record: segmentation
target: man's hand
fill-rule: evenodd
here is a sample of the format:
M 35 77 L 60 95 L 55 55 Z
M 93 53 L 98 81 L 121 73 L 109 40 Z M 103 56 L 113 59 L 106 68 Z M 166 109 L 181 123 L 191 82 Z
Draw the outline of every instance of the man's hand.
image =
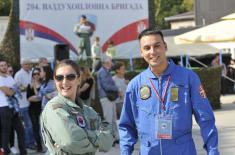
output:
M 15 91 L 12 89 L 8 87 L 2 86 L 4 87 L 0 87 L 0 89 L 5 95 L 10 96 L 14 95 Z

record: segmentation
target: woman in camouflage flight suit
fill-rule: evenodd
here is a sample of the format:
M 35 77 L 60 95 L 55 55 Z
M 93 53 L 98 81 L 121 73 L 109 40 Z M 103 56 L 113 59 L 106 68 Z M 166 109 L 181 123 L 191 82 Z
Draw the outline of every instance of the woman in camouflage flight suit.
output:
M 113 141 L 112 128 L 108 123 L 102 123 L 100 118 L 96 112 L 92 108 L 87 106 L 83 104 L 82 100 L 76 96 L 77 89 L 79 88 L 80 80 L 79 68 L 77 64 L 70 60 L 62 60 L 56 67 L 54 73 L 54 78 L 57 90 L 58 90 L 58 95 L 48 102 L 44 109 L 42 113 L 41 119 L 42 133 L 44 141 L 51 155 L 94 155 L 98 148 L 101 151 L 108 151 L 112 146 Z

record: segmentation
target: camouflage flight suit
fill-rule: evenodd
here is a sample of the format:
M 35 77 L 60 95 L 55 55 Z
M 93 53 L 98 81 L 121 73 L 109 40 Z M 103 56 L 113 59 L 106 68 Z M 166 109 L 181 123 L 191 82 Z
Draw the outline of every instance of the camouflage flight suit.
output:
M 98 149 L 105 152 L 109 150 L 112 146 L 113 140 L 113 135 L 112 126 L 106 123 L 102 123 L 100 118 L 97 114 L 92 108 L 87 106 L 82 103 L 81 99 L 78 99 L 77 104 L 59 94 L 59 95 L 54 98 L 48 102 L 45 108 L 42 113 L 41 119 L 42 133 L 44 141 L 51 155 L 94 155 L 97 150 Z

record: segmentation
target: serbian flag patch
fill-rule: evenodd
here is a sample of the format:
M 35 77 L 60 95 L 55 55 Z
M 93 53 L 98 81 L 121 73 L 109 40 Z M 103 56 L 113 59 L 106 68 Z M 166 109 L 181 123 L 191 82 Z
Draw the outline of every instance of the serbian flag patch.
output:
M 202 98 L 206 98 L 206 96 L 207 98 L 206 93 L 202 85 L 200 85 L 199 88 L 199 93 Z

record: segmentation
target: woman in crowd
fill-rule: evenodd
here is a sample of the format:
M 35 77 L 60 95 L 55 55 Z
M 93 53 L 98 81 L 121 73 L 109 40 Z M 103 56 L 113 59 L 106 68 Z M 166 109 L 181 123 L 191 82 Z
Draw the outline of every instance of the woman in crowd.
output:
M 78 92 L 79 96 L 84 102 L 86 105 L 91 106 L 91 99 L 90 97 L 92 88 L 94 84 L 94 80 L 90 72 L 90 69 L 87 67 L 81 67 L 81 72 L 80 70 L 81 76 L 81 83 L 80 88 Z
M 48 65 L 46 66 L 42 66 L 40 69 L 40 77 L 42 80 L 42 84 L 40 88 L 39 95 L 42 99 L 42 108 L 44 108 L 48 101 L 54 96 L 55 96 L 56 90 L 53 78 L 53 72 L 50 66 Z
M 59 154 L 74 155 L 94 155 L 97 149 L 101 151 L 107 151 L 111 148 L 113 140 L 112 129 L 110 125 L 102 123 L 100 118 L 94 110 L 90 107 L 84 105 L 82 100 L 77 96 L 77 91 L 78 91 L 81 80 L 79 68 L 77 64 L 71 60 L 62 60 L 56 67 L 54 71 L 54 77 L 58 95 L 48 102 L 43 111 L 41 119 L 42 121 L 42 132 L 45 143 L 51 155 Z
M 116 86 L 118 87 L 119 93 L 119 98 L 116 100 L 115 101 L 116 105 L 117 117 L 119 119 L 122 109 L 123 104 L 124 96 L 127 86 L 127 85 L 129 81 L 125 79 L 125 71 L 126 73 L 125 64 L 122 62 L 116 62 L 115 66 L 114 67 L 115 71 L 115 75 L 112 77 L 114 81 Z
M 40 122 L 41 106 L 41 99 L 38 95 L 38 93 L 40 89 L 41 84 L 40 77 L 40 68 L 34 68 L 32 71 L 32 80 L 30 84 L 28 85 L 27 90 L 27 98 L 30 103 L 29 108 L 29 112 L 30 118 L 32 123 L 34 136 L 37 144 L 37 150 L 38 152 L 42 152 L 42 145 L 40 133 Z

